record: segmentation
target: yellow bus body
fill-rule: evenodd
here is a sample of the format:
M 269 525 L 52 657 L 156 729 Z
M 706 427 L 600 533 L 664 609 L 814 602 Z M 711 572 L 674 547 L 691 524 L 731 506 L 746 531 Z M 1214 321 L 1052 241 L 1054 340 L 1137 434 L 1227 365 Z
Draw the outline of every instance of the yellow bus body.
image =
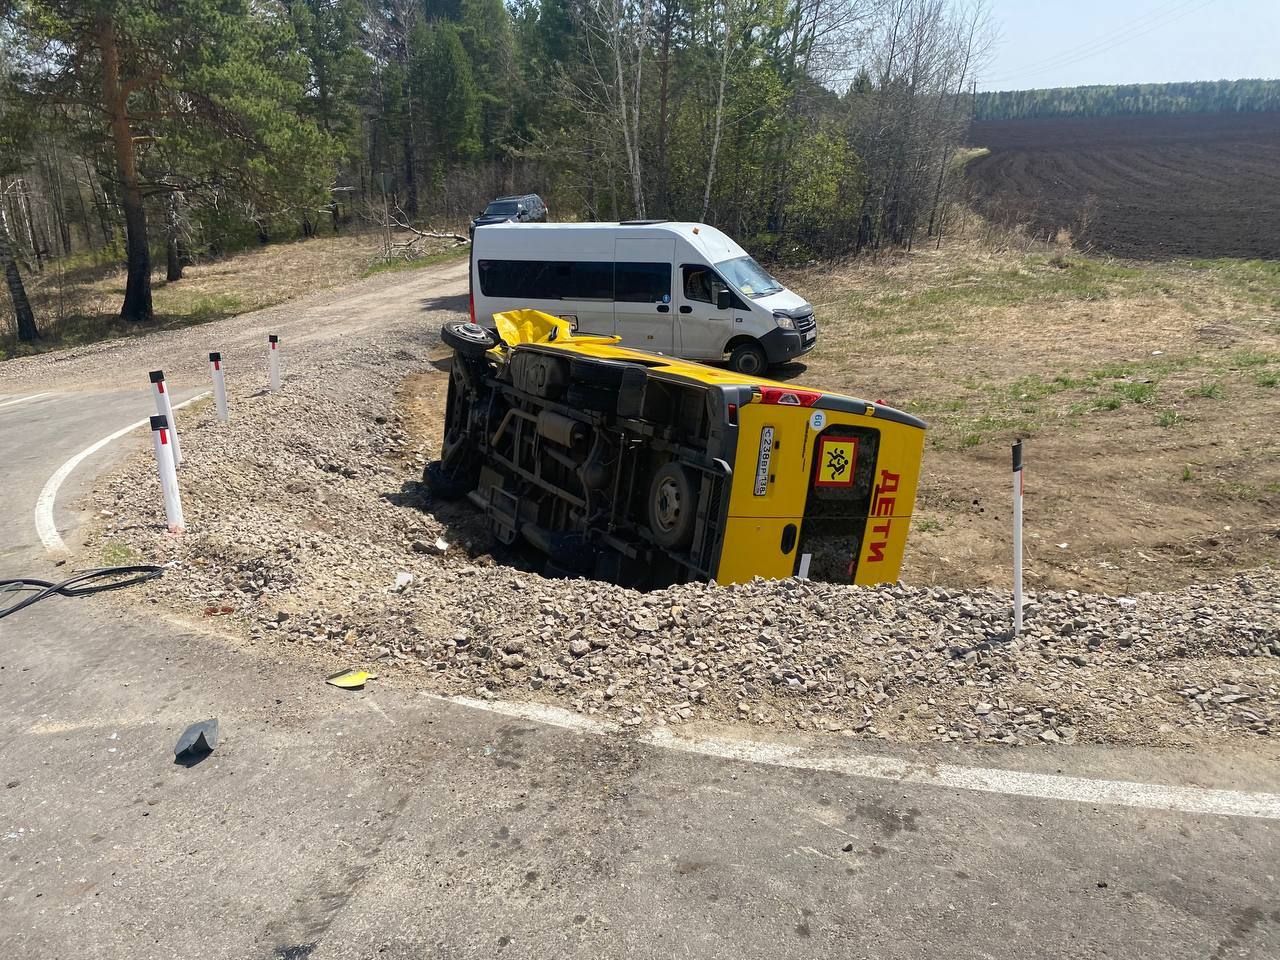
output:
M 519 344 L 535 344 L 598 360 L 643 363 L 650 377 L 671 378 L 715 388 L 740 388 L 733 394 L 750 398 L 737 406 L 737 444 L 732 452 L 730 493 L 714 580 L 725 585 L 757 578 L 787 578 L 802 570 L 798 536 L 792 538 L 792 549 L 784 549 L 787 527 L 795 529 L 811 519 L 805 512 L 823 482 L 823 464 L 819 462 L 819 437 L 832 437 L 823 447 L 835 463 L 853 453 L 852 441 L 832 434 L 857 433 L 876 440 L 875 460 L 857 466 L 871 483 L 859 519 L 863 530 L 856 551 L 849 550 L 847 569 L 831 569 L 832 579 L 863 584 L 893 581 L 899 577 L 915 500 L 923 452 L 925 423 L 893 408 L 847 397 L 618 346 L 618 338 L 575 334 L 569 322 L 531 309 L 495 314 L 494 319 L 504 344 L 492 350 L 497 356 Z M 765 475 L 761 475 L 762 440 L 767 431 L 773 437 Z M 851 514 L 841 514 L 839 523 L 852 519 Z

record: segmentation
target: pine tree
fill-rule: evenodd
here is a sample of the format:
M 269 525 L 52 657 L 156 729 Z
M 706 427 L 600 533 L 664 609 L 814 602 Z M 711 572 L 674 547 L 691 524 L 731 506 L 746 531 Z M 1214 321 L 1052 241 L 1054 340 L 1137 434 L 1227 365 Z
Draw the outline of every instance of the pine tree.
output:
M 0 61 L 0 188 L 6 179 L 21 172 L 25 157 L 31 146 L 32 125 L 30 112 L 23 109 L 22 101 L 16 97 L 5 63 Z M 0 189 L 0 267 L 3 271 L 14 315 L 18 340 L 30 343 L 38 339 L 40 334 L 15 256 L 12 237 L 8 225 L 4 192 Z
M 15 0 L 2 9 L 14 34 L 27 40 L 24 65 L 29 92 L 74 111 L 83 119 L 83 137 L 108 149 L 115 166 L 115 190 L 124 214 L 127 240 L 127 282 L 121 317 L 144 322 L 152 316 L 151 268 L 146 205 L 147 197 L 181 188 L 218 190 L 231 186 L 274 205 L 317 188 L 325 189 L 332 165 L 331 143 L 311 121 L 297 113 L 306 69 L 290 24 L 271 7 L 242 0 L 172 0 L 161 9 L 146 0 Z
M 449 164 L 475 157 L 480 151 L 480 115 L 479 98 L 469 60 L 455 25 L 444 20 L 431 24 L 420 24 L 421 42 L 416 45 L 415 58 L 411 65 L 411 88 L 422 103 L 429 106 L 427 124 L 430 134 L 433 153 L 433 179 L 441 180 Z

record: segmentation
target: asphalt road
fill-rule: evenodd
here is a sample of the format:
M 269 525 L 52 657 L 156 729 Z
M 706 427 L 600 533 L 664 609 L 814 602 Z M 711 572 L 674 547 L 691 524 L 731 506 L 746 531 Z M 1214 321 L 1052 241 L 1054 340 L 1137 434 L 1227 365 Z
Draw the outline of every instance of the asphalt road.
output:
M 54 598 L 0 622 L 0 957 L 150 958 L 793 957 L 1046 957 L 1273 958 L 1280 955 L 1280 820 L 1057 800 L 745 762 L 655 746 L 631 735 L 570 730 L 440 701 L 390 683 L 346 693 L 324 685 L 304 662 L 185 625 L 108 600 Z M 0 576 L 61 571 L 34 535 L 33 505 L 49 476 L 73 453 L 150 412 L 144 358 L 122 353 L 113 386 L 111 349 L 23 385 L 21 370 L 0 387 Z M 819 741 L 818 749 L 906 760 L 925 773 L 945 764 L 1249 792 L 1280 792 L 1275 751 L 1189 753 L 1074 747 L 1019 752 L 875 747 Z M 443 272 L 427 291 L 422 275 L 296 311 L 297 341 L 323 350 L 323 316 L 333 336 L 374 329 L 387 305 L 458 293 L 457 277 Z M 141 431 L 107 447 L 73 472 L 57 498 L 54 521 L 74 546 L 78 497 L 105 466 L 147 439 Z M 196 767 L 175 765 L 171 745 L 188 722 L 218 716 L 224 740 Z M 258 340 L 257 317 L 227 322 L 226 343 L 245 330 L 244 350 Z M 175 389 L 204 389 L 193 374 Z

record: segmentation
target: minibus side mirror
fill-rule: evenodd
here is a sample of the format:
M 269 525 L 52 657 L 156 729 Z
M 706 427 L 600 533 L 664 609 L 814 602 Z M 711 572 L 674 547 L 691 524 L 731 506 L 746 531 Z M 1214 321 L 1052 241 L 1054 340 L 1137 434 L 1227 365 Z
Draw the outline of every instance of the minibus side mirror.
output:
M 731 305 L 731 301 L 730 292 L 726 289 L 720 288 L 716 293 L 716 306 L 718 310 L 728 310 Z

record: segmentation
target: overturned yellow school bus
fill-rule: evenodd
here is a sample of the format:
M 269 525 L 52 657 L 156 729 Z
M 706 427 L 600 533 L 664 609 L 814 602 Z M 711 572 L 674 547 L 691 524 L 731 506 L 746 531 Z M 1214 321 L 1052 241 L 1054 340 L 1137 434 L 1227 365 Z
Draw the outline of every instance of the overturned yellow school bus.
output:
M 568 321 L 523 309 L 495 315 L 496 332 L 463 321 L 444 325 L 442 338 L 453 350 L 441 460 L 428 465 L 424 478 L 435 498 L 467 498 L 487 516 L 492 533 L 504 544 L 525 543 L 545 555 L 548 574 L 591 577 L 647 589 L 696 579 L 727 583 L 797 575 L 829 581 L 867 584 L 897 579 L 907 538 L 922 457 L 925 422 L 890 407 L 617 346 L 616 337 L 575 335 Z

